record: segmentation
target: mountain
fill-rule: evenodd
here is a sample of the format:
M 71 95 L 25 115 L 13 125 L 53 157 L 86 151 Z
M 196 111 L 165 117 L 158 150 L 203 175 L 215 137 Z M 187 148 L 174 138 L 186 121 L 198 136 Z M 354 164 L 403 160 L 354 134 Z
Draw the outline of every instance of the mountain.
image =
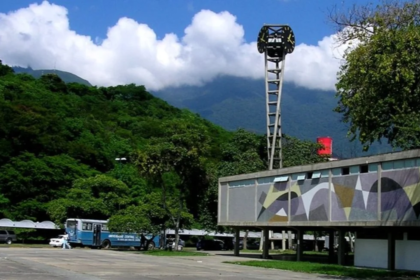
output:
M 45 74 L 55 74 L 59 76 L 64 82 L 69 83 L 77 83 L 82 84 L 88 86 L 92 86 L 88 81 L 74 74 L 68 72 L 57 70 L 34 70 L 30 67 L 26 68 L 20 67 L 12 67 L 15 73 L 24 73 L 29 74 L 36 78 L 38 78 Z
M 266 134 L 266 105 L 264 79 L 251 79 L 223 76 L 216 79 L 202 86 L 186 86 L 170 88 L 152 92 L 156 96 L 160 97 L 174 106 L 181 108 L 187 108 L 216 124 L 230 130 L 242 128 L 261 134 Z M 315 141 L 318 136 L 329 136 L 333 138 L 333 151 L 336 156 L 343 158 L 389 152 L 391 149 L 389 145 L 376 143 L 366 152 L 362 152 L 362 146 L 357 142 L 350 142 L 347 136 L 347 125 L 340 121 L 341 115 L 332 111 L 337 106 L 337 100 L 333 91 L 323 91 L 303 88 L 290 83 L 284 83 L 282 93 L 281 107 L 282 117 L 282 132 L 300 139 Z
M 212 122 L 229 130 L 234 130 L 241 128 L 260 134 L 266 134 L 266 105 L 264 80 L 225 76 L 221 76 L 201 86 L 190 86 L 172 87 L 157 91 L 149 91 L 154 95 L 179 108 L 187 108 Z M 329 136 L 333 138 L 333 154 L 340 158 L 345 158 L 390 152 L 392 148 L 387 144 L 374 143 L 367 152 L 363 152 L 361 144 L 355 141 L 351 143 L 347 137 L 348 126 L 340 121 L 341 115 L 332 111 L 337 106 L 337 100 L 333 91 L 325 91 L 303 88 L 290 83 L 284 83 L 282 93 L 281 107 L 282 117 L 282 132 L 300 139 L 315 141 L 318 136 Z M 50 73 L 56 74 L 67 83 L 73 82 L 90 85 L 89 82 L 71 73 L 57 70 L 34 70 L 30 68 L 12 67 L 16 73 L 28 73 L 35 77 Z

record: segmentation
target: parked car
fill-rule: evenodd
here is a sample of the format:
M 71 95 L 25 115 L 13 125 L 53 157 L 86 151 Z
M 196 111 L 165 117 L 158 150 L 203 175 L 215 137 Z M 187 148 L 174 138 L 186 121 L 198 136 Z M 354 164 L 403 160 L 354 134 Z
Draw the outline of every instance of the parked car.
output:
M 225 246 L 223 241 L 218 239 L 209 240 L 201 239 L 203 240 L 199 240 L 196 245 L 197 250 L 222 250 L 226 247 Z
M 259 250 L 260 246 L 260 242 L 258 241 L 250 241 L 250 239 L 247 243 L 247 249 L 250 250 Z
M 257 240 L 248 239 L 247 244 L 247 248 L 245 249 L 252 250 L 259 250 L 260 244 L 261 243 Z M 242 238 L 239 242 L 239 250 L 242 250 L 243 248 L 243 242 Z M 234 249 L 235 241 L 236 240 L 232 240 L 232 244 L 231 249 Z
M 169 238 L 167 241 L 166 248 L 169 249 L 169 248 L 173 250 L 175 250 L 175 240 L 173 238 Z M 185 246 L 185 241 L 181 239 L 179 239 L 178 242 L 178 250 L 182 250 Z
M 303 240 L 302 245 L 302 250 L 305 251 L 314 251 L 314 242 L 311 240 Z M 297 250 L 297 244 L 293 244 L 291 249 L 293 250 Z
M 0 233 L 0 242 L 3 243 L 9 244 L 9 245 L 16 241 L 16 236 L 14 232 L 9 230 L 2 230 L 1 228 Z
M 51 238 L 49 244 L 50 246 L 55 247 L 62 247 L 63 245 L 64 239 L 66 235 L 59 235 L 59 236 L 55 238 Z

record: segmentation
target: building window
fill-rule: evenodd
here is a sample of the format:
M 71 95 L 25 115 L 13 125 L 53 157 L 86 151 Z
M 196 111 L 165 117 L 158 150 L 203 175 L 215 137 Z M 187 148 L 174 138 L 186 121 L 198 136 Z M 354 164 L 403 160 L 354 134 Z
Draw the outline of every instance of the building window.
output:
M 296 181 L 296 180 L 298 181 L 305 180 L 306 176 L 306 174 L 304 173 L 300 173 L 296 174 L 292 174 L 292 180 Z
M 368 165 L 366 164 L 364 165 L 360 165 L 360 173 L 368 173 L 369 169 L 368 170 Z
M 344 175 L 349 175 L 350 174 L 350 170 L 349 167 L 343 167 L 342 170 L 341 174 Z
M 259 178 L 258 177 L 257 182 L 259 185 L 264 184 L 269 184 L 273 183 L 276 177 L 262 177 L 264 178 Z
M 244 180 L 229 182 L 229 188 L 243 187 L 248 186 L 255 186 L 255 180 L 251 179 L 253 180 Z
M 378 171 L 378 163 L 374 163 L 372 164 L 368 164 L 368 172 L 370 173 L 374 173 Z
M 360 172 L 360 166 L 352 166 L 350 167 L 349 168 L 349 172 L 350 170 L 349 174 L 359 174 Z
M 312 173 L 312 177 L 313 179 L 317 179 L 321 177 L 321 172 L 320 171 L 316 171 Z
M 275 183 L 280 182 L 287 182 L 289 180 L 289 176 L 279 176 L 281 177 L 276 177 L 274 180 Z
M 332 169 L 332 175 L 335 176 L 341 176 L 342 174 L 342 169 L 340 168 L 336 168 Z

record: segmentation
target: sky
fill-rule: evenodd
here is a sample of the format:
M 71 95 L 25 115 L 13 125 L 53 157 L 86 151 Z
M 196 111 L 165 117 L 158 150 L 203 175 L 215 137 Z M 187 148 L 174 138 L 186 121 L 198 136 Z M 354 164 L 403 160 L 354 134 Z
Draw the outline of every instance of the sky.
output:
M 335 4 L 342 12 L 354 4 L 365 4 L 373 0 L 117 0 L 51 0 L 47 1 L 27 0 L 1 0 L 0 5 L 0 60 L 11 66 L 31 67 L 35 69 L 54 69 L 71 72 L 98 86 L 108 86 L 133 83 L 144 85 L 151 90 L 158 90 L 169 86 L 202 85 L 218 76 L 227 75 L 256 79 L 264 77 L 264 56 L 257 51 L 256 41 L 259 30 L 265 24 L 288 24 L 293 30 L 296 40 L 296 48 L 286 59 L 285 80 L 310 89 L 334 90 L 338 72 L 346 46 L 340 46 L 336 41 L 336 30 L 328 20 L 328 13 Z

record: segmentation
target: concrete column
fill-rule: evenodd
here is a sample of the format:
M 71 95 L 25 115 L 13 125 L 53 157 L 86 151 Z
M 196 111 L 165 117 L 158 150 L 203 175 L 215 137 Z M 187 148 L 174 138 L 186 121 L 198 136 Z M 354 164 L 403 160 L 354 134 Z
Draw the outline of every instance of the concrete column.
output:
M 335 241 L 334 243 L 335 237 L 335 233 L 332 229 L 330 232 L 329 230 L 329 245 L 328 243 L 329 248 L 328 253 L 329 261 L 331 264 L 334 260 L 334 249 Z
M 286 250 L 286 235 L 285 237 L 286 233 L 285 230 L 282 230 L 282 250 Z
M 303 231 L 299 229 L 298 231 L 297 229 L 297 242 L 296 251 L 297 261 L 303 261 Z
M 270 243 L 269 236 L 269 230 L 267 229 L 263 229 L 263 253 L 262 258 L 264 259 L 268 259 L 269 257 L 269 247 Z
M 395 236 L 393 232 L 389 232 L 388 235 L 388 267 L 387 265 L 388 270 L 395 270 Z
M 346 248 L 345 241 L 345 231 L 340 229 L 339 231 L 338 246 L 338 264 L 340 265 L 344 265 L 345 263 L 345 246 Z
M 234 254 L 235 256 L 239 256 L 239 253 L 240 249 L 239 251 L 240 239 L 240 230 L 239 228 L 235 228 L 235 239 L 234 250 Z
M 271 238 L 273 238 L 274 233 L 271 229 L 269 232 L 269 240 L 271 240 Z M 270 243 L 271 250 L 274 250 L 274 242 L 272 241 L 270 241 Z

